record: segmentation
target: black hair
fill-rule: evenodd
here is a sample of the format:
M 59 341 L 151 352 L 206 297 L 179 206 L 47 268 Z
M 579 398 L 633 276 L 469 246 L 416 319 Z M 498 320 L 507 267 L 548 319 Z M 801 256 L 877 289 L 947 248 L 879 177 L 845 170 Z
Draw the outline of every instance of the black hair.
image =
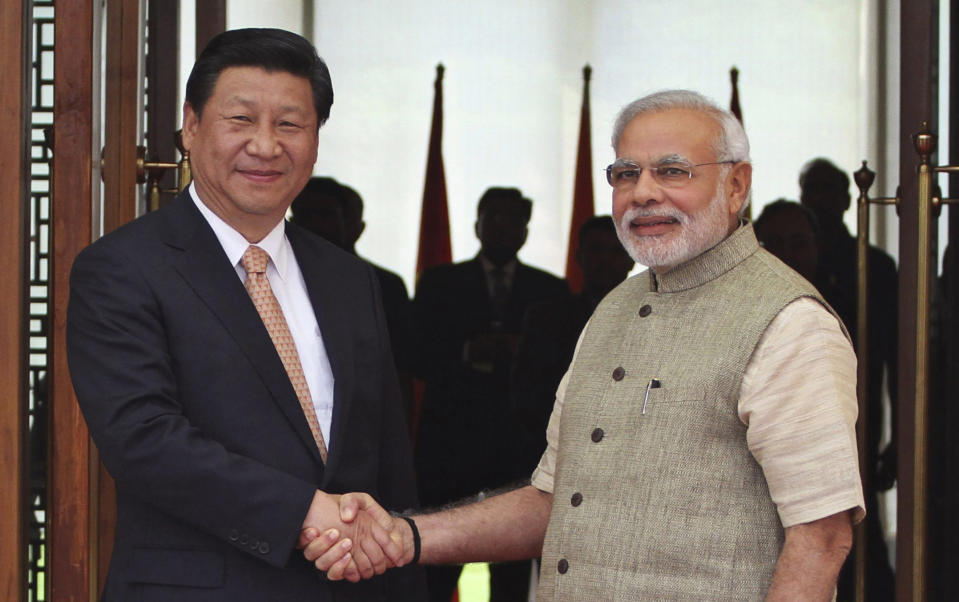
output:
M 516 203 L 523 215 L 526 222 L 530 220 L 532 208 L 532 201 L 524 196 L 518 188 L 498 187 L 490 187 L 484 192 L 479 201 L 477 208 L 477 216 L 479 217 L 485 210 L 492 199 L 505 199 Z
M 352 219 L 362 219 L 363 207 L 362 198 L 356 190 L 342 183 L 331 177 L 323 176 L 312 176 L 307 183 L 291 204 L 291 210 L 293 214 L 293 222 L 298 224 L 297 215 L 310 210 L 312 204 L 315 199 L 325 197 L 335 200 L 342 210 L 344 217 Z
M 309 80 L 319 127 L 328 119 L 333 99 L 333 93 L 329 70 L 310 42 L 301 36 L 285 30 L 262 28 L 251 28 L 225 31 L 212 38 L 196 61 L 187 82 L 185 99 L 198 117 L 202 117 L 203 108 L 212 94 L 219 75 L 229 67 L 260 67 L 269 72 L 286 72 Z
M 356 190 L 345 184 L 341 184 L 340 196 L 338 197 L 342 207 L 344 216 L 349 219 L 356 220 L 362 219 L 364 207 L 362 198 Z
M 607 232 L 616 235 L 615 225 L 611 216 L 607 215 L 596 215 L 589 218 L 579 227 L 577 241 L 580 245 L 589 232 L 596 230 Z
M 819 221 L 815 213 L 807 206 L 800 203 L 783 198 L 779 198 L 765 206 L 759 216 L 753 223 L 754 231 L 758 233 L 761 229 L 763 224 L 774 216 L 787 211 L 796 211 L 802 215 L 807 221 L 811 229 L 817 240 L 819 240 L 821 236 Z
M 302 224 L 303 215 L 311 210 L 313 201 L 319 198 L 328 197 L 340 201 L 340 191 L 341 185 L 334 179 L 330 177 L 326 177 L 312 176 L 303 189 L 292 202 L 291 207 L 292 217 L 291 221 L 298 224 Z
M 809 161 L 802 167 L 799 177 L 799 184 L 801 189 L 805 189 L 810 177 L 827 186 L 829 190 L 835 191 L 837 194 L 848 195 L 850 180 L 847 174 L 833 163 L 827 159 L 820 157 Z

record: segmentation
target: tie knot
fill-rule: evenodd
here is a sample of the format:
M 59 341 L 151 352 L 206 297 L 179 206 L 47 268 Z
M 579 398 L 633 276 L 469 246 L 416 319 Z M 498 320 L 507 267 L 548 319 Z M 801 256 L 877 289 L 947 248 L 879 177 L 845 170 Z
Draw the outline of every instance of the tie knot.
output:
M 269 256 L 267 252 L 258 246 L 250 245 L 241 258 L 241 263 L 248 274 L 257 273 L 264 273 L 268 264 Z

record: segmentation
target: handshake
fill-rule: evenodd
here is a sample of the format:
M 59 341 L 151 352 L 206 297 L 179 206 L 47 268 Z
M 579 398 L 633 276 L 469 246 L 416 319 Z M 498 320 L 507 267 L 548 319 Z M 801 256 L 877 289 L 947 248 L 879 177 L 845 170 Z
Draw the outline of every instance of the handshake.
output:
M 400 567 L 415 561 L 419 551 L 418 536 L 414 534 L 412 523 L 405 519 L 392 516 L 366 493 L 350 493 L 342 495 L 332 495 L 316 491 L 296 546 L 318 570 L 326 572 L 328 579 L 355 582 L 384 573 L 389 568 Z

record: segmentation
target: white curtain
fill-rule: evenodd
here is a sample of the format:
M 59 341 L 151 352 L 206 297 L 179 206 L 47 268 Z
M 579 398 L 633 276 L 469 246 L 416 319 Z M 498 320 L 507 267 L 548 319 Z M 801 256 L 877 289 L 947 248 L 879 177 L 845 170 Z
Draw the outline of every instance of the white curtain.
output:
M 689 0 L 681 4 L 633 0 L 486 0 L 482 3 L 439 0 L 316 0 L 312 38 L 331 70 L 336 98 L 328 124 L 321 131 L 316 174 L 331 175 L 357 189 L 365 199 L 367 228 L 357 247 L 362 255 L 401 274 L 412 286 L 436 63 L 446 65 L 444 154 L 450 209 L 454 260 L 466 259 L 479 249 L 473 230 L 476 201 L 488 185 L 518 186 L 535 202 L 528 241 L 520 255 L 523 260 L 561 274 L 565 259 L 584 63 L 593 67 L 591 92 L 595 195 L 598 212 L 609 212 L 609 191 L 601 170 L 614 157 L 609 145 L 610 126 L 617 109 L 640 95 L 666 87 L 694 88 L 727 106 L 730 96 L 729 68 L 740 69 L 740 97 L 754 164 L 754 216 L 766 202 L 779 197 L 798 198 L 797 171 L 807 159 L 824 155 L 851 172 L 873 151 L 865 118 L 874 105 L 871 70 L 875 63 L 870 0 L 809 0 L 789 2 Z M 228 7 L 228 27 L 274 26 L 301 31 L 301 1 L 230 0 Z

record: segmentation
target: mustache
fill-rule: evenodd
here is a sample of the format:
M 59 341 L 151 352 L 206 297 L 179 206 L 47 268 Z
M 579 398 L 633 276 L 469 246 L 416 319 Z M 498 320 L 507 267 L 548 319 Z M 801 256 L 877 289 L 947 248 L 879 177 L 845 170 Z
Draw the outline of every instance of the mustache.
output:
M 654 208 L 632 207 L 626 211 L 621 219 L 621 225 L 627 227 L 629 223 L 638 218 L 670 218 L 675 220 L 684 225 L 688 223 L 689 219 L 688 215 L 675 208 Z

